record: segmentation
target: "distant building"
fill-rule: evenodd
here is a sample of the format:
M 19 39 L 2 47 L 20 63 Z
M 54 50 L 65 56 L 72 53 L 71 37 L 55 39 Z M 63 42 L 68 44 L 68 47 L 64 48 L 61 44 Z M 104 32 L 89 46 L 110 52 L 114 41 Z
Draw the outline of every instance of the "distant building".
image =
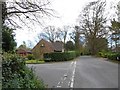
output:
M 32 54 L 32 51 L 28 49 L 24 48 L 18 48 L 16 51 L 16 53 L 22 56 L 27 56 L 28 54 Z
M 61 41 L 57 41 L 53 43 L 47 41 L 43 39 L 41 40 L 37 43 L 37 44 L 32 50 L 33 55 L 37 58 L 40 59 L 42 59 L 44 54 L 45 53 L 58 52 L 63 52 L 64 51 L 63 44 Z

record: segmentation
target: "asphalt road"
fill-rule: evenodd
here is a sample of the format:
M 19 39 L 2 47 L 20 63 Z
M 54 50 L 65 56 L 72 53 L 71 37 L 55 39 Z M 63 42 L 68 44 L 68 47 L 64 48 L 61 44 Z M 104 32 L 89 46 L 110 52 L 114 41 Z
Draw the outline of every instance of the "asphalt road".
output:
M 48 85 L 48 88 L 118 88 L 118 64 L 113 63 L 105 60 L 101 58 L 97 58 L 89 56 L 82 56 L 77 58 L 72 61 L 62 62 L 53 63 L 41 64 L 29 64 L 28 67 L 32 67 L 33 66 L 35 68 L 36 74 L 38 77 L 44 81 L 44 83 Z

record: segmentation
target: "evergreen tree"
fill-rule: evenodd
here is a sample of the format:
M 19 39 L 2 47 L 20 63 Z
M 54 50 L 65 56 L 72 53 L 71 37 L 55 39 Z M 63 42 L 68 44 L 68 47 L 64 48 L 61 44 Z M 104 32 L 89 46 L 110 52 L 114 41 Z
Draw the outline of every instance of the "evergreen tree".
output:
M 15 41 L 14 37 L 15 35 L 13 31 L 14 30 L 7 27 L 8 26 L 3 26 L 2 31 L 2 47 L 3 51 L 8 52 L 9 51 L 13 51 L 17 44 Z

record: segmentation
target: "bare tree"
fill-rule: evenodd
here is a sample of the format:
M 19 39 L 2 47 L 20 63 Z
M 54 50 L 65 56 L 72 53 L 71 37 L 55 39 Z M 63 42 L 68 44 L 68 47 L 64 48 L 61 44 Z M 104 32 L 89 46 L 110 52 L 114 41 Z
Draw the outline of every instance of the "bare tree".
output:
M 30 40 L 28 40 L 27 43 L 29 48 L 33 48 L 33 42 Z
M 54 27 L 56 26 L 48 26 L 44 28 L 42 33 L 41 33 L 38 35 L 39 39 L 45 38 L 44 39 L 48 40 L 53 43 L 54 42 L 58 39 L 59 39 L 60 35 L 60 31 L 57 31 L 59 30 Z
M 75 26 L 74 29 L 75 30 L 71 33 L 70 34 L 71 39 L 74 41 L 75 45 L 75 48 L 78 52 L 80 48 L 80 31 L 78 30 L 80 30 L 79 26 Z
M 88 45 L 89 49 L 91 53 L 92 54 L 96 54 L 98 50 L 97 50 L 98 48 L 97 47 L 100 43 L 99 44 L 99 39 L 104 37 L 106 37 L 104 36 L 108 34 L 108 30 L 106 29 L 106 25 L 107 19 L 105 15 L 104 16 L 106 3 L 107 2 L 100 0 L 92 2 L 91 2 L 87 5 L 86 6 L 83 10 L 79 17 L 79 22 L 81 30 L 80 33 L 81 31 L 84 32 L 86 39 L 86 41 Z M 104 48 L 104 45 L 103 46 Z
M 120 2 L 119 0 L 117 7 L 118 15 L 117 13 L 118 17 L 118 22 L 120 22 Z
M 29 28 L 31 27 L 27 25 L 29 24 L 28 23 L 30 24 L 31 23 L 33 24 L 37 22 L 38 23 L 41 25 L 42 25 L 42 19 L 49 16 L 54 16 L 53 13 L 54 13 L 53 9 L 50 8 L 50 1 L 46 0 L 19 0 L 19 3 L 17 0 L 7 1 L 7 0 L 1 5 L 3 5 L 2 8 L 2 14 L 3 18 L 2 16 L 3 23 L 9 25 L 14 26 L 14 28 L 17 28 L 22 26 L 23 25 L 24 25 L 28 27 Z M 17 20 L 20 20 L 18 21 L 22 23 L 19 23 L 18 24 Z M 18 25 L 21 24 L 22 24 L 22 25 Z
M 58 28 L 59 36 L 58 37 L 60 41 L 63 41 L 64 48 L 65 50 L 65 44 L 68 34 L 69 29 L 70 31 L 70 26 L 63 26 L 63 28 Z

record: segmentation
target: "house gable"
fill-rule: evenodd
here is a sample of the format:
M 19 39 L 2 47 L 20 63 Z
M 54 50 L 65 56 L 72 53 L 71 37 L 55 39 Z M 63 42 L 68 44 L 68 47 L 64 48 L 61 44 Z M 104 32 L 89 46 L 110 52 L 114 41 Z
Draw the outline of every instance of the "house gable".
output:
M 44 52 L 45 53 L 58 52 L 62 52 L 63 50 L 63 43 L 61 41 L 57 41 L 53 43 L 51 43 L 43 39 L 42 38 L 32 50 L 33 55 L 37 58 L 40 59 L 44 58 L 43 57 Z
M 37 44 L 32 50 L 33 53 L 36 58 L 43 58 L 43 54 L 46 53 L 54 52 L 54 49 L 51 43 L 43 39 L 41 40 L 39 40 L 41 41 L 37 43 Z

